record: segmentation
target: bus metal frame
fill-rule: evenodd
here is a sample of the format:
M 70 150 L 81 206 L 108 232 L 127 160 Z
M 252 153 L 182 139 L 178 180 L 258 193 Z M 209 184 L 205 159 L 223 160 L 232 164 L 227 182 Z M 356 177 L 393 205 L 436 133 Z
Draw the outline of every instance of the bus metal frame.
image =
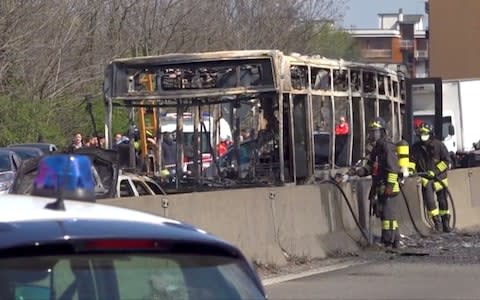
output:
M 307 182 L 317 173 L 331 172 L 336 169 L 349 166 L 368 152 L 365 135 L 368 118 L 380 116 L 385 118 L 395 142 L 403 137 L 405 125 L 402 121 L 406 100 L 405 79 L 402 73 L 387 67 L 325 58 L 318 56 L 285 55 L 277 50 L 246 50 L 183 54 L 170 54 L 157 56 L 115 59 L 107 66 L 104 85 L 105 113 L 105 134 L 108 147 L 112 146 L 112 122 L 113 108 L 117 106 L 134 107 L 152 107 L 160 109 L 175 108 L 179 117 L 187 107 L 197 107 L 199 112 L 201 108 L 210 105 L 228 105 L 233 114 L 229 123 L 234 130 L 233 139 L 234 157 L 239 165 L 239 116 L 234 114 L 241 108 L 243 101 L 257 101 L 264 113 L 269 109 L 271 126 L 275 129 L 273 140 L 278 168 L 270 182 L 284 184 L 289 182 L 299 184 Z M 128 72 L 141 72 L 164 76 L 169 65 L 183 72 L 180 87 L 172 90 L 163 90 L 163 82 L 148 90 L 137 91 Z M 230 74 L 226 78 L 234 82 L 222 86 L 217 79 L 214 88 L 202 88 L 205 81 L 197 88 L 193 88 L 193 70 L 196 74 L 205 68 L 208 77 L 215 70 L 220 74 Z M 320 100 L 328 105 L 324 110 L 331 121 L 328 130 L 320 134 L 314 127 L 314 120 L 324 121 L 313 108 L 318 106 Z M 350 130 L 346 138 L 335 136 L 335 125 L 340 109 L 337 105 L 343 107 Z M 182 128 L 183 116 L 176 122 L 178 143 L 177 158 L 181 160 L 183 156 Z M 258 65 L 259 81 L 265 80 L 265 84 L 255 85 L 253 81 L 248 81 L 249 64 Z M 315 149 L 328 147 L 328 162 L 318 166 Z M 201 162 L 194 158 L 195 182 L 202 182 L 202 170 L 196 165 Z M 317 145 L 315 139 L 318 134 L 328 139 L 328 145 Z M 194 141 L 198 147 L 198 129 L 195 125 Z M 176 172 L 181 175 L 183 168 L 177 162 Z M 320 88 L 316 85 L 318 77 L 325 82 L 320 81 Z M 232 68 L 221 69 L 233 62 Z M 246 84 L 241 85 L 246 73 Z M 189 87 L 183 89 L 183 81 Z M 342 149 L 341 158 L 337 148 Z M 175 188 L 180 188 L 178 179 Z M 344 144 L 337 147 L 340 140 Z M 328 76 L 319 77 L 326 72 Z M 368 103 L 369 111 L 365 110 Z

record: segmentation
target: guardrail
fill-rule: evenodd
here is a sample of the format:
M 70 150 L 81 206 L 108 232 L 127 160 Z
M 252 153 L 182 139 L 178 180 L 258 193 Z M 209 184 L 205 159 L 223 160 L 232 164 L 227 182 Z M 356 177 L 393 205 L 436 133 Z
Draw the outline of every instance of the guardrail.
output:
M 362 57 L 367 58 L 391 58 L 392 56 L 392 50 L 388 49 L 365 49 L 361 51 L 361 53 Z
M 428 50 L 416 50 L 414 56 L 415 54 L 415 58 L 428 58 Z

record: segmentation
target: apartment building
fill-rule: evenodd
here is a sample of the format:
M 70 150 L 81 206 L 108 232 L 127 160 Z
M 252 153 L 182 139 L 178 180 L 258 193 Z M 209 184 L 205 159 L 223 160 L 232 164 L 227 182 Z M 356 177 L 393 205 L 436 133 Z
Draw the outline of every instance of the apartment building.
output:
M 403 65 L 406 71 L 412 77 L 422 78 L 429 76 L 429 50 L 428 33 L 425 15 L 413 14 L 404 14 L 401 9 L 396 13 L 384 13 L 378 14 L 378 27 L 373 29 L 346 29 L 356 40 L 360 49 L 362 62 L 375 63 L 389 65 Z

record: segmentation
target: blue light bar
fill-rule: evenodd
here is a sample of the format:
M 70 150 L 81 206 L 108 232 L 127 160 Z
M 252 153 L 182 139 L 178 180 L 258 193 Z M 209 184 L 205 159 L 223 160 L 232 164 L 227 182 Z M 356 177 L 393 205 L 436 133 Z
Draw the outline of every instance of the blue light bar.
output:
M 46 197 L 95 202 L 95 185 L 92 170 L 92 164 L 88 156 L 82 155 L 70 155 L 61 154 L 46 156 L 40 161 L 37 175 L 33 183 L 33 188 L 32 195 Z

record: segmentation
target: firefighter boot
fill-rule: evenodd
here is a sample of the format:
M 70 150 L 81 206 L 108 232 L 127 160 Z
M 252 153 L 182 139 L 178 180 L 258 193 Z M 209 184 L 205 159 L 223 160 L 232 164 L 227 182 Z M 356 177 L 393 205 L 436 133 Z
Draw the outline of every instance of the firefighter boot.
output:
M 441 217 L 438 215 L 432 217 L 432 220 L 434 224 L 434 230 L 438 232 L 441 232 L 443 228 Z
M 401 237 L 398 228 L 393 231 L 394 233 L 394 239 L 392 247 L 395 249 L 397 249 L 401 247 L 400 238 Z
M 383 229 L 381 233 L 382 234 L 381 238 L 381 242 L 383 245 L 383 246 L 387 248 L 392 246 L 393 237 L 392 235 L 393 231 L 388 229 Z
M 445 233 L 451 232 L 450 221 L 450 214 L 445 214 L 447 215 L 442 215 L 441 219 L 442 219 L 443 228 L 443 232 L 447 232 Z

